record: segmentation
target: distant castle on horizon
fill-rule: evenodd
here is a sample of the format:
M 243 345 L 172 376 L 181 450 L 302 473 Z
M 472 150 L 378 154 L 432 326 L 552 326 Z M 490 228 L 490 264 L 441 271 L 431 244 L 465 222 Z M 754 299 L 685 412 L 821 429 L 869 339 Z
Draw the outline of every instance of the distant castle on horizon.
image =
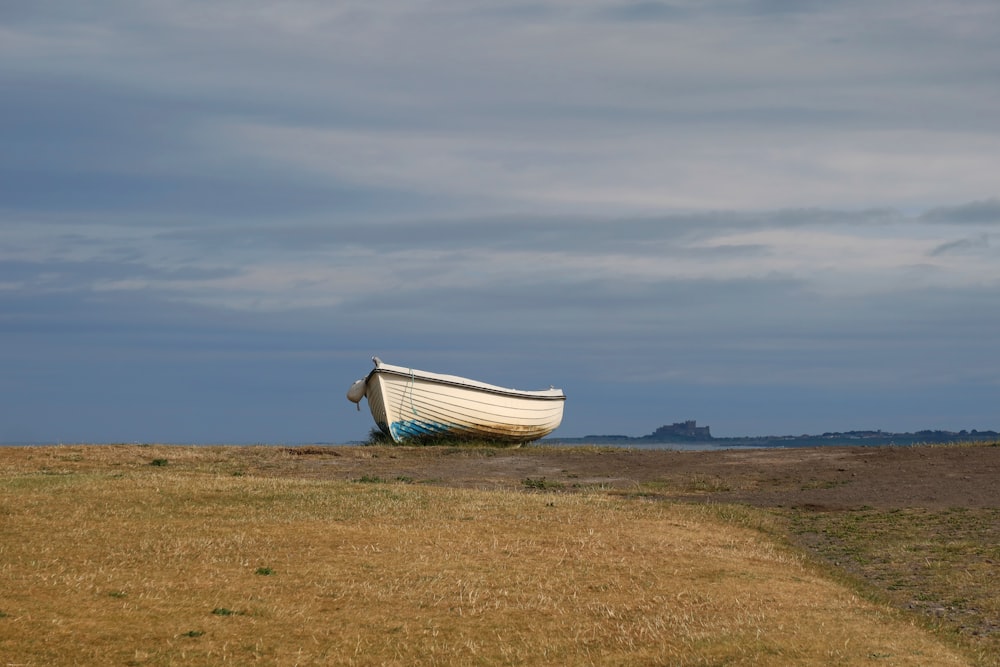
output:
M 603 443 L 626 443 L 630 442 L 641 443 L 700 442 L 717 440 L 711 435 L 709 426 L 697 426 L 696 420 L 688 420 L 658 427 L 652 434 L 635 437 L 623 435 L 589 435 L 583 438 L 553 439 L 557 441 L 579 441 Z
M 670 425 L 665 425 L 658 428 L 651 434 L 641 437 L 642 440 L 661 441 L 667 441 L 675 439 L 694 440 L 701 441 L 714 439 L 710 432 L 710 427 L 706 426 L 698 427 L 696 420 L 686 420 L 688 421 L 674 423 Z

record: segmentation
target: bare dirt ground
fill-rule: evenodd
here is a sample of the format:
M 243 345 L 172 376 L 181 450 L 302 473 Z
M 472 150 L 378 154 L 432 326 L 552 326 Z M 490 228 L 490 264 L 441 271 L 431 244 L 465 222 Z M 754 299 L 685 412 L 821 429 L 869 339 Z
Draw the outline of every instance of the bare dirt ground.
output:
M 976 445 L 969 446 L 839 447 L 689 451 L 538 447 L 505 450 L 486 449 L 375 447 L 305 447 L 288 449 L 298 460 L 279 474 L 330 479 L 355 480 L 365 477 L 469 488 L 526 488 L 570 491 L 598 487 L 621 490 L 642 489 L 645 494 L 680 500 L 746 504 L 754 506 L 838 510 L 872 507 L 881 509 L 924 508 L 1000 508 L 1000 446 Z

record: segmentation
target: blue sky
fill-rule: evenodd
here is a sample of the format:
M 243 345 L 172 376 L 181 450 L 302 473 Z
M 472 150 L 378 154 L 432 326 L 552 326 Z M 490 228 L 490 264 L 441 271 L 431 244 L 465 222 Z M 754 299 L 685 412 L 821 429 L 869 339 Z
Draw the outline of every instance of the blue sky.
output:
M 569 395 L 560 435 L 647 434 L 663 423 L 695 418 L 719 436 L 814 433 L 836 430 L 1000 429 L 1000 7 L 992 0 L 852 2 L 719 1 L 697 2 L 354 2 L 218 0 L 6 0 L 0 14 L 0 442 L 343 442 L 365 438 L 373 422 L 343 396 L 376 354 L 387 362 L 527 389 L 560 386 Z

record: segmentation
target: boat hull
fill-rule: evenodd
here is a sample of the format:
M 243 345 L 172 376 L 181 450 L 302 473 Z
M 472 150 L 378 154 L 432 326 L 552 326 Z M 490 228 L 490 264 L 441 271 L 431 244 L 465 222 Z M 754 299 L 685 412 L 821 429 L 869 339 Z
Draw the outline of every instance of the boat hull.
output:
M 374 420 L 379 429 L 398 443 L 440 437 L 487 440 L 513 444 L 528 442 L 542 438 L 554 431 L 561 423 L 565 398 L 561 390 L 523 391 L 499 387 L 455 376 L 442 375 L 379 363 L 365 380 L 365 395 Z

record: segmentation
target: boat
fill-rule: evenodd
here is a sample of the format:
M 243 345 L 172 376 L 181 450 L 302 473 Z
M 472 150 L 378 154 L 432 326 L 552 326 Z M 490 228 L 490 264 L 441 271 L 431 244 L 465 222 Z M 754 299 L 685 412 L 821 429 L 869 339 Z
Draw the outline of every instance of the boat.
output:
M 545 390 L 527 391 L 501 387 L 462 377 L 429 372 L 385 363 L 373 356 L 374 367 L 364 379 L 357 380 L 347 392 L 348 399 L 360 406 L 361 399 L 366 398 L 373 418 L 380 431 L 397 443 L 436 439 L 479 440 L 508 444 L 520 444 L 540 439 L 555 430 L 561 423 L 565 398 L 563 390 L 551 387 Z

